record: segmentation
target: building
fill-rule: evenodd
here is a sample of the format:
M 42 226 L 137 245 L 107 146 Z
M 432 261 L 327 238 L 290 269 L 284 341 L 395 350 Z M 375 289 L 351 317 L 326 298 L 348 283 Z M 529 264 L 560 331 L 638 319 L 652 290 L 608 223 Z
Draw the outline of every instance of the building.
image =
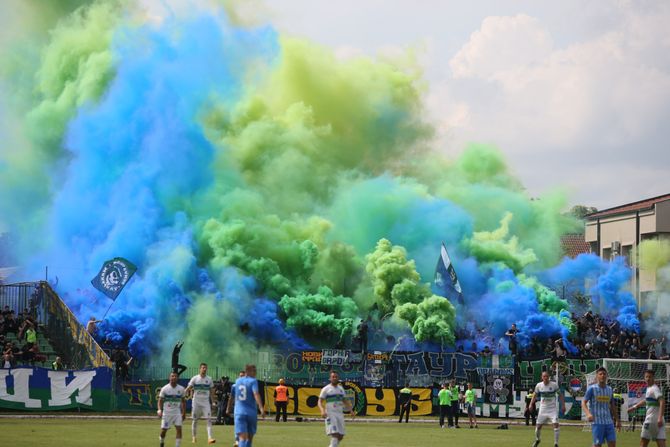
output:
M 633 277 L 631 281 L 631 290 L 637 299 L 638 308 L 644 309 L 646 303 L 645 298 L 656 289 L 656 272 L 640 270 L 636 259 L 631 259 L 632 254 L 636 252 L 635 248 L 644 240 L 653 239 L 670 239 L 670 193 L 660 196 L 618 206 L 587 215 L 585 219 L 585 241 L 590 244 L 591 252 L 598 254 L 601 258 L 610 260 L 616 256 L 624 256 L 633 270 Z

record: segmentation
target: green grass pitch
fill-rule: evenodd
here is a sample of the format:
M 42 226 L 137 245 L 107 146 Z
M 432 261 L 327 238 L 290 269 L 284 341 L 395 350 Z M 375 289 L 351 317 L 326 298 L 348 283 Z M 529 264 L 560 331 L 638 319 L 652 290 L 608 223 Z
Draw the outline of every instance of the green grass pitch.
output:
M 158 446 L 159 420 L 101 419 L 26 419 L 4 418 L 0 417 L 0 445 L 16 447 L 50 447 L 54 446 L 77 447 Z M 347 424 L 347 434 L 340 446 L 348 447 L 400 446 L 404 447 L 447 446 L 476 447 L 531 447 L 533 429 L 523 426 L 510 426 L 510 430 L 497 430 L 493 425 L 485 425 L 476 430 L 465 427 L 460 429 L 440 429 L 437 423 L 374 423 L 356 422 Z M 330 440 L 325 436 L 323 422 L 279 423 L 267 420 L 259 422 L 259 429 L 254 441 L 254 447 L 274 446 L 289 447 L 300 447 L 327 446 Z M 581 427 L 562 426 L 560 436 L 560 447 L 586 447 L 591 445 L 591 433 L 582 431 Z M 233 446 L 233 431 L 231 426 L 214 426 L 214 433 L 217 440 L 216 446 Z M 639 432 L 619 432 L 617 443 L 619 447 L 639 446 Z M 553 432 L 550 426 L 544 426 L 540 447 L 553 447 Z M 191 422 L 188 418 L 184 426 L 184 437 L 181 446 L 191 446 Z M 207 446 L 206 429 L 204 422 L 198 422 L 199 439 L 196 445 Z M 166 447 L 174 446 L 175 432 L 170 428 L 166 440 Z

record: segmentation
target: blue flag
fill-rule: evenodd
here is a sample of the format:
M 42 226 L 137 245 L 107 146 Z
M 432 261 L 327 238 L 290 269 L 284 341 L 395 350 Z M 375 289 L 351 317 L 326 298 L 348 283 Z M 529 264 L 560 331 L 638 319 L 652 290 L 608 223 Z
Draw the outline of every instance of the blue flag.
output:
M 115 300 L 137 269 L 135 265 L 123 258 L 115 258 L 105 262 L 100 271 L 91 281 L 93 286 L 111 299 Z
M 463 302 L 462 290 L 455 271 L 448 254 L 446 247 L 443 242 L 441 248 L 440 257 L 439 257 L 436 268 L 434 282 L 434 289 L 435 293 L 448 299 L 451 301 L 457 301 L 462 304 Z

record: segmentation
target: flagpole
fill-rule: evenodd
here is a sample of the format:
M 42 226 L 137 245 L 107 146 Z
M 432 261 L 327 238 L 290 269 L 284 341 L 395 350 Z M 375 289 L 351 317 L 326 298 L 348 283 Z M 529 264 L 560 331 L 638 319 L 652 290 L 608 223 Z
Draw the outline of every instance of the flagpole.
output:
M 115 301 L 116 300 L 112 300 L 112 302 L 106 311 L 101 320 L 104 320 L 105 318 L 105 317 L 111 308 Z

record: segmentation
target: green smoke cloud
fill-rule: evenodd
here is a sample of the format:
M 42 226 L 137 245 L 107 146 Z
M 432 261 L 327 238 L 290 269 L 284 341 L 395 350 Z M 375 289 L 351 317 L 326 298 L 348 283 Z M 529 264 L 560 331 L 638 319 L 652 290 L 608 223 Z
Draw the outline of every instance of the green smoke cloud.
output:
M 377 244 L 375 251 L 366 256 L 367 263 L 366 270 L 372 283 L 375 300 L 381 315 L 394 312 L 397 317 L 405 321 L 418 341 L 436 341 L 446 343 L 454 343 L 455 310 L 452 304 L 445 298 L 432 295 L 427 285 L 420 282 L 420 277 L 416 270 L 414 260 L 407 260 L 405 248 L 398 246 L 394 246 L 386 239 L 381 239 Z
M 637 252 L 639 256 L 639 267 L 643 270 L 654 272 L 661 268 L 670 265 L 670 241 L 666 240 L 645 240 L 640 243 L 637 249 Z
M 99 98 L 113 76 L 113 57 L 110 47 L 112 36 L 119 21 L 120 5 L 116 2 L 99 2 L 85 8 L 78 9 L 59 24 L 51 33 L 51 40 L 44 50 L 40 68 L 36 75 L 36 87 L 41 101 L 28 115 L 29 131 L 42 151 L 49 157 L 57 158 L 61 149 L 61 137 L 66 124 L 73 115 L 76 109 L 85 103 Z
M 200 362 L 222 365 L 243 365 L 249 362 L 249 352 L 254 352 L 260 347 L 268 350 L 272 347 L 261 345 L 240 332 L 237 322 L 239 312 L 231 303 L 219 300 L 210 295 L 194 297 L 194 303 L 186 315 L 187 331 L 184 338 L 185 345 L 183 363 L 190 365 L 196 365 Z M 164 352 L 169 353 L 173 346 L 170 342 L 163 347 Z
M 573 322 L 569 310 L 569 306 L 567 300 L 559 298 L 556 292 L 541 284 L 536 277 L 518 274 L 519 283 L 534 290 L 538 304 L 539 309 L 543 312 L 555 316 L 563 327 L 566 328 L 570 335 L 575 335 L 577 328 Z
M 288 327 L 297 329 L 309 341 L 321 343 L 325 341 L 332 343 L 340 341 L 352 331 L 354 319 L 358 316 L 358 309 L 355 302 L 350 298 L 335 295 L 327 286 L 320 286 L 316 294 L 304 294 L 292 297 L 286 295 L 279 301 L 279 305 L 287 317 L 286 322 Z
M 192 210 L 199 222 L 196 234 L 200 247 L 200 261 L 214 271 L 232 266 L 251 275 L 258 281 L 262 293 L 279 302 L 289 325 L 310 336 L 309 325 L 327 326 L 334 339 L 350 329 L 349 306 L 336 318 L 326 317 L 321 306 L 325 296 L 341 296 L 343 302 L 370 309 L 374 297 L 365 273 L 364 253 L 371 249 L 369 233 L 357 239 L 357 227 L 346 223 L 338 204 L 361 179 L 378 174 L 408 158 L 407 149 L 430 135 L 429 127 L 418 119 L 419 99 L 416 74 L 385 63 L 376 63 L 366 59 L 345 62 L 337 61 L 331 52 L 321 47 L 293 39 L 281 39 L 281 56 L 269 77 L 257 79 L 237 104 L 215 103 L 203 114 L 203 123 L 210 137 L 220 149 L 215 162 L 215 185 L 199 203 L 215 204 L 216 208 L 196 207 Z M 396 289 L 396 300 L 410 299 L 402 296 L 416 294 L 406 283 Z M 395 217 L 382 209 L 378 217 L 391 221 Z M 372 201 L 363 199 L 362 207 L 371 207 Z M 418 286 L 422 295 L 430 296 L 423 286 Z
M 455 328 L 455 310 L 453 305 L 448 301 L 444 297 L 433 296 L 426 298 L 418 304 L 408 303 L 399 306 L 396 310 L 396 315 L 410 324 L 412 332 L 417 341 L 436 341 L 449 345 L 453 345 L 455 341 L 454 326 Z
M 286 294 L 294 294 L 308 289 L 319 258 L 320 247 L 324 246 L 324 234 L 328 227 L 327 221 L 315 217 L 306 219 L 282 220 L 276 215 L 266 215 L 261 213 L 255 216 L 241 216 L 234 218 L 211 219 L 207 221 L 200 236 L 205 245 L 203 256 L 210 256 L 209 261 L 211 267 L 216 270 L 229 266 L 236 267 L 253 275 L 262 284 L 264 292 L 269 296 L 276 299 Z M 229 203 L 234 206 L 235 195 L 231 194 Z M 327 272 L 321 271 L 319 277 L 328 278 Z
M 29 218 L 39 223 L 50 210 L 40 209 L 51 193 L 49 182 L 35 182 L 32 174 L 38 171 L 59 182 L 61 165 L 67 165 L 62 139 L 74 116 L 86 147 L 104 150 L 106 145 L 96 145 L 85 115 L 100 102 L 111 110 L 133 102 L 132 111 L 159 115 L 153 123 L 166 132 L 158 150 L 142 141 L 148 136 L 139 131 L 132 150 L 155 150 L 166 156 L 185 153 L 162 118 L 190 101 L 197 112 L 179 117 L 193 147 L 214 151 L 214 159 L 188 168 L 205 179 L 196 188 L 152 195 L 164 220 L 182 214 L 186 224 L 182 235 L 164 237 L 178 246 L 150 246 L 156 239 L 116 244 L 112 249 L 130 248 L 141 257 L 150 252 L 138 275 L 147 282 L 132 296 L 145 310 L 157 306 L 156 319 L 171 334 L 158 342 L 169 353 L 174 336 L 184 336 L 189 348 L 183 352 L 187 361 L 244 362 L 244 353 L 260 346 L 248 339 L 286 335 L 278 317 L 311 341 L 335 343 L 349 334 L 357 318 L 393 314 L 393 324 L 400 320 L 404 333 L 409 327 L 417 340 L 453 343 L 454 309 L 446 299 L 434 296 L 422 281 L 432 271 L 441 238 L 447 237 L 457 260 L 471 254 L 481 261 L 503 263 L 518 272 L 530 265 L 549 265 L 557 259 L 559 235 L 573 223 L 558 212 L 566 201 L 560 193 L 532 201 L 510 172 L 500 152 L 491 146 L 471 145 L 453 163 L 431 149 L 432 129 L 422 120 L 422 82 L 415 64 L 359 59 L 340 61 L 328 49 L 294 39 L 280 38 L 270 29 L 226 42 L 225 64 L 215 64 L 225 75 L 213 84 L 236 87 L 217 89 L 203 101 L 189 89 L 141 106 L 133 100 L 144 98 L 142 82 L 124 77 L 124 69 L 115 74 L 115 56 L 129 54 L 128 64 L 144 57 L 142 42 L 128 42 L 129 17 L 117 1 L 93 3 L 58 23 L 31 71 L 15 64 L 3 72 L 14 82 L 27 72 L 37 74 L 20 89 L 24 107 L 15 146 L 2 152 L 0 202 L 3 213 L 21 217 L 15 205 L 34 204 Z M 164 29 L 154 22 L 143 32 L 161 35 L 158 46 L 147 45 L 151 66 L 187 68 L 195 61 L 179 53 L 178 18 Z M 240 334 L 239 323 L 263 313 L 262 322 L 277 322 L 276 332 Z M 150 311 L 127 316 L 150 342 L 166 331 L 145 320 Z M 543 311 L 556 313 L 562 305 L 545 289 L 532 283 Z M 74 229 L 57 248 L 67 247 L 73 238 L 81 238 L 95 247 L 110 234 L 83 234 Z M 101 113 L 121 120 L 99 128 L 104 137 L 122 131 L 127 122 L 124 113 Z M 226 38 L 247 32 L 224 24 L 227 20 L 217 17 L 199 23 L 220 25 Z M 125 207 L 147 206 L 129 195 L 128 204 L 112 210 L 125 216 Z M 214 62 L 208 58 L 188 85 L 203 85 L 201 69 Z M 153 190 L 154 182 L 130 184 L 137 189 Z M 207 48 L 212 39 L 193 40 L 194 47 Z M 102 175 L 113 169 L 106 165 L 96 167 Z M 166 172 L 164 164 L 152 166 L 158 174 Z M 109 86 L 128 86 L 121 95 Z M 101 189 L 99 202 L 105 201 L 109 191 Z M 160 186 L 172 190 L 169 179 Z M 3 200 L 9 190 L 13 200 Z
M 510 223 L 513 217 L 512 213 L 507 212 L 500 222 L 500 227 L 492 231 L 487 231 L 475 232 L 467 244 L 472 254 L 481 262 L 502 262 L 518 274 L 524 267 L 534 262 L 538 259 L 533 250 L 521 247 L 517 236 L 510 236 Z
M 518 275 L 519 283 L 527 287 L 532 288 L 535 292 L 540 309 L 543 312 L 558 315 L 563 310 L 568 310 L 568 304 L 566 300 L 559 298 L 555 291 L 552 290 L 541 284 L 537 278 L 520 274 L 522 275 Z
M 366 256 L 366 270 L 372 283 L 377 307 L 382 315 L 393 312 L 396 306 L 407 303 L 419 303 L 430 294 L 426 287 L 419 283 L 420 279 L 419 275 L 416 271 L 415 262 L 407 259 L 405 248 L 398 246 L 394 246 L 386 239 L 381 239 L 377 244 L 375 251 Z
M 114 75 L 110 45 L 114 30 L 119 24 L 122 3 L 114 1 L 97 2 L 85 7 L 79 7 L 82 1 L 51 2 L 44 8 L 43 2 L 28 2 L 24 7 L 35 13 L 31 27 L 34 34 L 15 36 L 3 50 L 0 65 L 0 74 L 12 91 L 1 92 L 9 105 L 25 117 L 21 122 L 13 122 L 9 117 L 2 125 L 15 140 L 0 153 L 0 171 L 3 181 L 0 203 L 11 226 L 20 221 L 23 227 L 36 228 L 43 222 L 44 216 L 40 211 L 47 202 L 53 188 L 50 182 L 58 178 L 64 152 L 62 138 L 67 124 L 78 108 L 99 98 Z M 54 23 L 58 23 L 50 30 L 48 43 L 40 49 L 45 28 Z M 26 212 L 25 204 L 30 204 L 34 211 Z M 77 8 L 72 14 L 67 15 L 73 8 Z
M 562 234 L 580 231 L 581 223 L 571 216 L 561 214 L 568 204 L 565 192 L 559 190 L 553 191 L 536 198 L 530 197 L 517 179 L 510 171 L 501 152 L 493 146 L 473 143 L 467 146 L 457 159 L 452 161 L 433 156 L 417 160 L 408 167 L 412 176 L 429 187 L 428 192 L 439 197 L 445 197 L 465 209 L 472 218 L 476 231 L 492 231 L 499 228 L 501 220 L 510 212 L 514 217 L 508 225 L 509 235 L 523 242 L 524 248 L 531 250 L 538 257 L 538 266 L 545 268 L 554 265 L 559 261 L 561 256 L 560 239 Z

